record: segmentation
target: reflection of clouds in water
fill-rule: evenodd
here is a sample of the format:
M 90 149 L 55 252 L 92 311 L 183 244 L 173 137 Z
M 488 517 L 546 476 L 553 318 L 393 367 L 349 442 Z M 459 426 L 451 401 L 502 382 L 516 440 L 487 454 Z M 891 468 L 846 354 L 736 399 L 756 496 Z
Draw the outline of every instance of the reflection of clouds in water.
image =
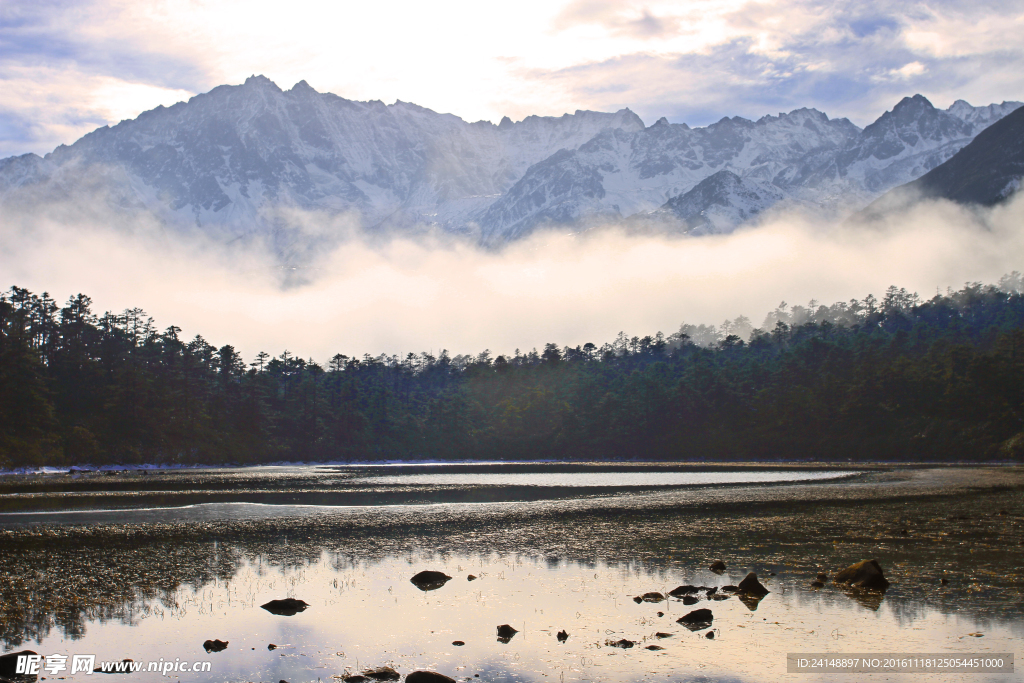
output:
M 229 673 L 258 678 L 323 676 L 387 664 L 403 673 L 426 667 L 451 675 L 500 674 L 507 680 L 540 680 L 564 672 L 564 680 L 634 681 L 651 674 L 672 675 L 677 680 L 774 680 L 786 652 L 836 650 L 887 653 L 897 640 L 903 652 L 942 652 L 961 627 L 977 628 L 968 618 L 951 619 L 947 610 L 921 609 L 912 625 L 901 624 L 886 600 L 879 612 L 867 611 L 848 598 L 829 600 L 825 593 L 810 594 L 794 585 L 795 579 L 774 578 L 771 592 L 751 611 L 737 599 L 699 602 L 713 611 L 716 640 L 726 640 L 730 652 L 760 653 L 764 656 L 723 658 L 721 647 L 685 630 L 674 621 L 692 609 L 676 601 L 635 604 L 630 597 L 651 590 L 665 592 L 678 583 L 724 585 L 737 577 L 715 577 L 706 571 L 683 566 L 650 568 L 645 562 L 560 562 L 554 567 L 542 557 L 517 554 L 406 550 L 370 557 L 324 549 L 320 541 L 288 555 L 279 539 L 266 538 L 250 546 L 186 542 L 177 546 L 199 565 L 220 554 L 232 560 L 215 575 L 198 576 L 133 599 L 120 615 L 134 614 L 134 627 L 127 639 L 117 623 L 98 620 L 99 610 L 88 613 L 74 648 L 120 655 L 115 648 L 142 648 L 164 659 L 185 656 L 200 643 L 167 637 L 170 632 L 214 635 L 232 644 L 218 659 L 213 677 L 195 680 L 224 680 Z M 310 602 L 310 609 L 291 617 L 277 617 L 258 608 L 258 604 L 287 595 Z M 454 577 L 444 588 L 423 594 L 408 579 L 424 568 L 443 571 Z M 987 646 L 1004 647 L 1019 617 L 994 621 L 987 630 Z M 506 645 L 495 642 L 494 628 L 506 622 L 521 632 Z M 622 637 L 640 644 L 628 654 L 603 645 Z M 666 647 L 663 657 L 641 651 L 649 641 Z M 563 627 L 571 634 L 567 643 L 559 645 L 554 634 Z M 40 645 L 61 650 L 52 633 Z M 283 646 L 268 656 L 267 641 Z M 655 639 L 655 632 L 673 632 L 672 638 Z M 461 649 L 448 646 L 455 638 L 466 643 Z M 146 553 L 151 565 L 159 564 L 154 553 Z M 467 582 L 469 572 L 480 578 Z
M 901 524 L 908 511 L 905 499 L 832 506 L 820 500 L 809 506 L 736 498 L 731 504 L 688 508 L 524 506 L 436 506 L 354 510 L 347 514 L 315 514 L 308 517 L 138 526 L 88 527 L 7 534 L 0 562 L 0 583 L 3 637 L 40 635 L 47 647 L 61 633 L 82 639 L 75 647 L 108 647 L 112 660 L 124 657 L 125 642 L 138 643 L 164 657 L 187 656 L 201 641 L 166 644 L 165 624 L 229 641 L 242 652 L 265 651 L 267 642 L 293 644 L 290 654 L 345 651 L 346 663 L 377 664 L 383 651 L 408 657 L 427 652 L 436 664 L 483 666 L 495 654 L 520 654 L 520 663 L 499 662 L 528 678 L 528 671 L 548 670 L 566 650 L 544 651 L 558 629 L 567 628 L 572 646 L 603 644 L 609 628 L 620 638 L 635 640 L 669 630 L 683 608 L 677 602 L 635 605 L 631 597 L 650 591 L 666 593 L 681 584 L 719 586 L 737 583 L 751 569 L 771 591 L 752 613 L 736 599 L 700 603 L 715 611 L 716 641 L 767 653 L 838 647 L 883 653 L 897 638 L 901 649 L 929 652 L 972 645 L 956 639 L 974 631 L 985 631 L 985 646 L 1000 648 L 1008 636 L 1024 636 L 1024 621 L 1014 603 L 1017 555 L 1003 551 L 965 561 L 957 539 L 912 540 L 977 507 L 978 496 L 919 500 L 908 546 L 869 530 Z M 865 609 L 832 584 L 813 592 L 808 585 L 821 568 L 830 574 L 865 556 L 877 556 L 892 584 L 877 612 Z M 722 662 L 721 646 L 678 638 L 674 649 L 685 648 L 686 663 L 704 662 L 721 676 L 761 681 L 772 672 L 767 657 Z M 304 614 L 265 623 L 257 605 L 281 597 L 296 597 L 312 604 Z M 595 680 L 639 680 L 630 667 L 660 662 L 634 657 L 589 670 Z M 441 570 L 454 578 L 443 588 L 424 595 L 408 581 L 420 569 Z M 523 650 L 488 651 L 495 625 L 527 623 L 511 645 Z M 992 492 L 985 501 L 1013 513 L 992 523 L 1016 520 L 1013 494 Z M 977 545 L 989 543 L 984 518 L 961 521 Z M 956 569 L 955 585 L 941 590 L 933 576 L 937 568 Z M 989 530 L 1016 544 L 1021 530 L 999 526 Z M 712 557 L 729 565 L 723 577 L 704 569 Z M 254 677 L 253 660 L 238 660 L 231 669 Z M 468 642 L 457 663 L 448 645 L 454 638 Z M 980 592 L 964 590 L 967 583 L 993 582 Z M 288 672 L 261 668 L 261 672 L 289 680 Z M 121 622 L 137 624 L 126 640 Z M 31 604 L 17 590 L 32 590 Z

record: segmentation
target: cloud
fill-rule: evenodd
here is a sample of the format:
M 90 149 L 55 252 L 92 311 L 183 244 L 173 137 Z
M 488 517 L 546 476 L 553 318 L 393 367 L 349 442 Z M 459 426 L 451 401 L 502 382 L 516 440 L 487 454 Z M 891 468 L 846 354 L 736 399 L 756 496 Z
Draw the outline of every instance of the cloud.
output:
M 25 2 L 14 0 L 0 4 L 0 86 L 5 94 L 0 104 L 0 118 L 5 122 L 0 131 L 0 156 L 48 152 L 60 144 L 69 144 L 91 130 L 140 113 L 159 104 L 169 105 L 188 97 L 211 83 L 201 63 L 189 55 L 172 35 L 160 35 L 159 27 L 140 22 L 129 3 L 104 3 L 97 0 Z
M 612 0 L 575 0 L 562 8 L 552 25 L 558 32 L 581 26 L 596 25 L 608 31 L 612 34 L 641 40 L 667 36 L 676 32 L 673 18 L 659 17 L 652 13 L 647 6 L 635 7 L 630 3 L 616 2 Z
M 202 234 L 167 234 L 156 220 L 139 215 L 130 220 L 108 213 L 104 203 L 47 208 L 13 216 L 7 210 L 5 230 L 0 233 L 0 268 L 8 282 L 62 300 L 79 291 L 93 297 L 97 311 L 141 307 L 154 316 L 160 329 L 173 324 L 216 345 L 233 344 L 250 360 L 258 351 L 289 352 L 323 362 L 336 353 L 351 355 L 449 350 L 454 353 L 507 353 L 554 343 L 571 345 L 610 342 L 621 329 L 634 335 L 674 332 L 682 322 L 714 324 L 743 314 L 758 322 L 781 301 L 830 303 L 882 293 L 892 283 L 929 297 L 937 290 L 975 280 L 990 282 L 1019 267 L 1024 253 L 1024 198 L 1023 194 L 1011 203 L 981 212 L 942 202 L 923 202 L 869 226 L 827 224 L 800 214 L 777 214 L 758 227 L 726 235 L 691 238 L 627 235 L 613 227 L 579 236 L 545 232 L 495 251 L 428 235 L 381 240 L 362 235 L 352 218 L 293 211 L 280 218 L 299 234 L 345 234 L 348 238 L 323 252 L 304 272 L 285 271 L 260 241 L 225 244 Z
M 1024 10 L 1007 2 L 974 7 L 951 3 L 909 6 L 894 2 L 825 3 L 816 0 L 800 2 L 748 2 L 739 7 L 714 6 L 697 18 L 676 17 L 663 23 L 677 27 L 675 39 L 666 36 L 657 49 L 643 49 L 560 69 L 535 69 L 524 77 L 556 84 L 587 108 L 631 107 L 647 121 L 666 115 L 673 121 L 703 126 L 725 116 L 742 115 L 752 119 L 771 112 L 809 106 L 867 125 L 904 96 L 920 91 L 944 107 L 961 98 L 980 104 L 1024 97 L 1024 47 L 1018 39 L 1024 24 Z M 587 20 L 585 10 L 595 5 L 602 7 L 590 21 L 612 35 L 628 8 L 618 3 L 573 3 L 555 26 L 564 31 Z
M 650 122 L 667 115 L 671 121 L 703 125 L 728 115 L 750 118 L 809 105 L 864 126 L 905 96 L 920 92 L 942 107 L 962 98 L 977 104 L 1024 98 L 1024 8 L 1009 0 L 965 4 L 948 0 L 910 4 L 895 0 L 787 1 L 711 0 L 627 2 L 615 0 L 521 0 L 515 6 L 470 2 L 326 5 L 316 0 L 294 0 L 285 14 L 270 0 L 163 0 L 149 4 L 120 0 L 8 0 L 0 6 L 1 155 L 49 151 L 58 143 L 70 143 L 89 130 L 260 72 L 282 85 L 305 80 L 318 89 L 352 99 L 400 99 L 472 120 L 560 114 L 578 109 L 613 110 L 628 106 Z

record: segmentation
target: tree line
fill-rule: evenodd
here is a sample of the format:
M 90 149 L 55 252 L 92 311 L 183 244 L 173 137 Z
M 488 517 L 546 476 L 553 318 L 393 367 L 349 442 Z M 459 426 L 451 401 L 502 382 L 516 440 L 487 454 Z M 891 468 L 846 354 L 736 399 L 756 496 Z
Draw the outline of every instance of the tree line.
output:
M 683 325 L 674 334 L 637 337 L 621 333 L 611 342 L 563 348 L 553 342 L 525 353 L 450 356 L 448 352 L 350 357 L 338 353 L 324 365 L 284 352 L 274 358 L 262 352 L 247 364 L 232 345 L 214 346 L 200 336 L 186 341 L 174 325 L 160 331 L 142 309 L 95 315 L 90 298 L 79 293 L 61 306 L 49 296 L 14 287 L 0 296 L 0 467 L 118 463 L 256 463 L 291 461 L 414 459 L 726 460 L 1021 461 L 1024 446 L 1024 281 L 1016 271 L 995 285 L 972 283 L 926 300 L 893 286 L 882 296 L 827 305 L 778 306 L 757 329 L 744 316 L 720 325 Z

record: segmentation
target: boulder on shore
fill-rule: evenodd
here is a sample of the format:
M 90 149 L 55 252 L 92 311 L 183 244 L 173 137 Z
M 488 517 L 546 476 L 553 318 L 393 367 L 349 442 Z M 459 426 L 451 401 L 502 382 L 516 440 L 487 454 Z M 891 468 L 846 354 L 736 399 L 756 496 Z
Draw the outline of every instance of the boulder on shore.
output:
M 691 631 L 696 631 L 711 627 L 713 620 L 713 614 L 711 610 L 706 608 L 702 608 L 690 612 L 676 621 Z
M 302 600 L 290 598 L 284 599 L 276 599 L 262 605 L 261 608 L 277 615 L 288 616 L 292 616 L 305 610 L 310 605 Z
M 616 647 L 626 649 L 634 647 L 635 642 L 627 639 L 621 639 L 617 641 L 613 641 L 609 640 L 605 642 L 606 646 Z
M 451 577 L 439 571 L 427 570 L 418 573 L 409 580 L 422 591 L 426 591 L 435 590 L 444 586 L 447 581 L 451 580 Z
M 709 567 L 711 571 L 719 574 L 724 572 L 727 568 L 723 561 L 719 560 L 712 563 Z
M 408 683 L 456 683 L 455 679 L 437 672 L 424 670 L 419 670 L 408 674 L 405 680 Z
M 738 585 L 739 592 L 747 595 L 762 596 L 767 595 L 770 591 L 763 586 L 757 579 L 756 573 L 750 572 Z
M 372 669 L 367 669 L 362 672 L 363 675 L 371 679 L 378 681 L 397 681 L 402 677 L 397 671 L 390 667 L 386 666 L 382 666 Z
M 7 679 L 15 679 L 20 675 L 16 674 L 18 657 L 23 656 L 35 656 L 39 654 L 30 650 L 23 650 L 21 651 L 13 652 L 0 656 L 0 677 Z
M 847 585 L 853 587 L 884 591 L 891 584 L 885 579 L 882 569 L 877 561 L 872 559 L 856 563 L 837 573 L 834 578 L 834 583 Z

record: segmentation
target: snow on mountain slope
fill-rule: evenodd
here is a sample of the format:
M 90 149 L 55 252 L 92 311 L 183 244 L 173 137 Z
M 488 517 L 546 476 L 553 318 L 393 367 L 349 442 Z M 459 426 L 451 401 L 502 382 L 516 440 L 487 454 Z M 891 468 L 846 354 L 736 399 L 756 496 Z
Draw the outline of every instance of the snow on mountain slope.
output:
M 616 214 L 627 216 L 658 209 L 681 215 L 665 201 L 691 192 L 705 179 L 726 170 L 746 183 L 744 191 L 732 195 L 722 185 L 727 175 L 678 204 L 686 215 L 715 214 L 714 231 L 727 230 L 759 214 L 772 203 L 788 200 L 838 213 L 859 208 L 889 189 L 913 179 L 946 161 L 986 126 L 1022 105 L 1013 103 L 974 108 L 961 100 L 947 111 L 936 109 L 924 96 L 907 97 L 862 131 L 845 119 L 832 119 L 810 108 L 751 121 L 734 116 L 697 130 L 664 121 L 632 134 L 607 130 L 574 151 L 554 156 L 530 168 L 525 176 L 480 217 L 484 237 L 491 240 L 526 233 L 536 225 L 590 215 Z M 738 204 L 728 211 L 722 209 L 721 196 L 734 196 Z M 742 197 L 756 196 L 757 211 L 750 212 Z
M 785 194 L 772 184 L 756 180 L 752 177 L 742 178 L 730 171 L 724 170 L 707 177 L 686 193 L 670 199 L 654 216 L 667 213 L 682 221 L 686 231 L 692 234 L 705 234 L 721 232 L 756 218 L 766 210 L 785 200 Z
M 243 233 L 260 228 L 267 207 L 288 206 L 331 211 L 358 210 L 369 225 L 396 215 L 409 221 L 445 222 L 448 215 L 483 207 L 514 183 L 530 165 L 564 148 L 574 148 L 608 127 L 642 130 L 642 121 L 627 109 L 614 114 L 582 111 L 560 117 L 530 117 L 518 123 L 469 122 L 407 103 L 356 102 L 317 92 L 303 81 L 286 92 L 260 75 L 239 86 L 223 86 L 171 107 L 160 107 L 112 127 L 101 128 L 41 159 L 35 157 L 7 163 L 0 189 L 7 191 L 39 180 L 69 182 L 76 168 L 85 177 L 102 165 L 111 176 L 124 172 L 117 193 L 153 210 L 170 222 L 185 222 Z
M 670 198 L 684 193 L 721 169 L 768 184 L 815 155 L 834 156 L 861 132 L 846 119 L 831 120 L 816 110 L 804 109 L 777 116 L 767 116 L 755 122 L 737 117 L 724 119 L 705 128 L 692 129 L 684 124 L 670 124 L 664 118 L 646 129 L 631 134 L 623 130 L 606 130 L 573 152 L 564 152 L 531 167 L 520 181 L 492 205 L 480 220 L 485 238 L 494 239 L 507 234 L 520 234 L 541 223 L 562 220 L 568 217 L 598 213 L 630 215 L 659 208 Z
M 243 235 L 273 236 L 284 244 L 296 240 L 283 216 L 293 207 L 336 215 L 353 211 L 371 231 L 432 223 L 448 231 L 476 233 L 486 242 L 501 242 L 524 235 L 540 225 L 643 215 L 658 210 L 660 216 L 704 217 L 701 230 L 723 231 L 753 219 L 778 201 L 814 205 L 836 213 L 858 209 L 891 187 L 913 180 L 947 160 L 985 128 L 1022 105 L 1011 101 L 977 108 L 959 100 L 943 112 L 919 95 L 905 99 L 862 131 L 846 119 L 833 119 L 814 109 L 801 109 L 752 121 L 734 116 L 700 129 L 662 119 L 648 127 L 628 108 L 615 113 L 579 111 L 561 116 L 471 123 L 409 103 L 358 102 L 316 91 L 303 80 L 285 92 L 264 76 L 253 76 L 240 86 L 222 86 L 170 107 L 159 107 L 111 127 L 103 127 L 43 157 L 28 155 L 0 160 L 0 205 L 34 207 L 60 200 L 84 203 L 98 199 L 126 214 L 154 215 L 167 226 L 199 230 L 228 240 Z

